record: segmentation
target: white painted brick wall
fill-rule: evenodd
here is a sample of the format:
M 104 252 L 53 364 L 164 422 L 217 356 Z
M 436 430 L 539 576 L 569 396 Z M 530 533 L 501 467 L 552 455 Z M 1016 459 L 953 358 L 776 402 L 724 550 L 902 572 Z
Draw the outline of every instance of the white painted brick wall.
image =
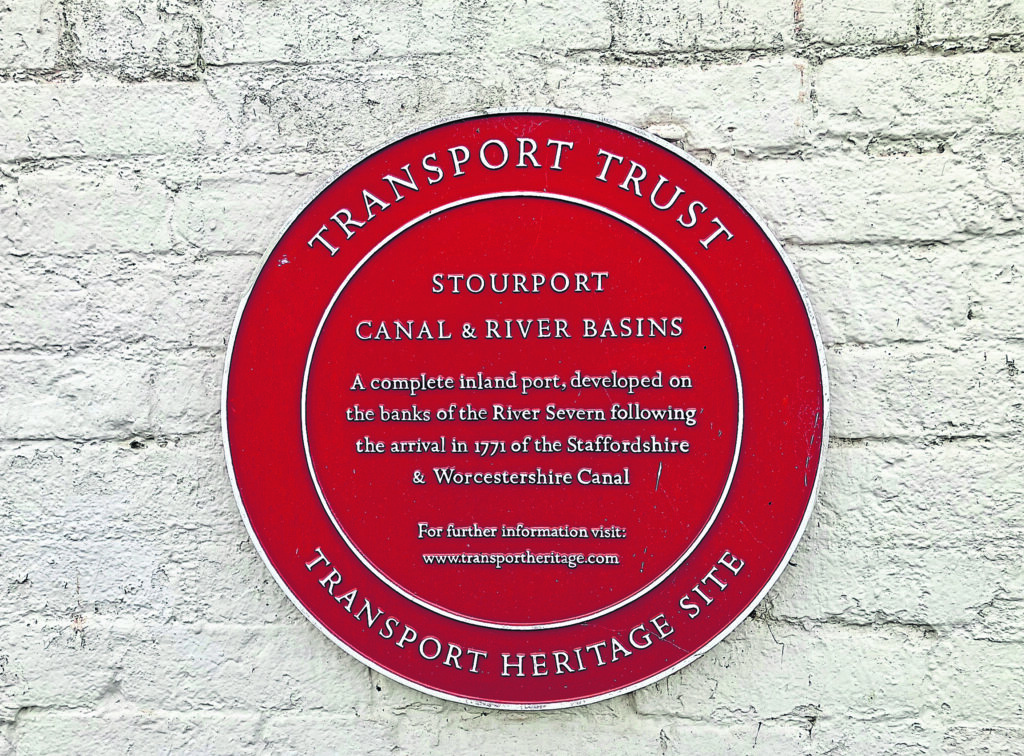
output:
M 237 0 L 9 0 L 0 10 L 0 527 L 0 753 L 653 753 L 1018 754 L 1024 751 L 1024 407 L 1018 363 L 1024 359 L 1024 4 L 1019 0 L 726 0 L 656 3 L 639 0 L 318 2 Z M 427 697 L 381 677 L 341 653 L 293 608 L 259 560 L 238 517 L 222 459 L 218 412 L 224 348 L 237 304 L 267 244 L 312 191 L 367 150 L 425 124 L 466 110 L 552 106 L 601 113 L 652 130 L 707 162 L 756 207 L 788 248 L 820 321 L 832 383 L 832 440 L 817 510 L 790 567 L 755 615 L 704 658 L 652 687 L 586 708 L 542 714 L 483 712 Z
M 794 17 L 801 34 L 805 39 L 832 45 L 871 43 L 893 45 L 905 44 L 915 40 L 917 21 L 915 10 L 915 0 L 848 0 L 842 3 L 831 0 L 804 0 L 804 2 L 794 2 Z
M 88 68 L 110 71 L 122 79 L 139 80 L 150 77 L 171 78 L 194 78 L 200 51 L 202 26 L 195 16 L 198 4 L 192 0 L 144 0 L 140 2 L 124 3 L 117 0 L 81 0 L 65 4 L 68 27 L 74 32 L 74 44 L 71 48 L 72 59 L 75 63 Z
M 0 64 L 6 69 L 47 69 L 52 67 L 57 60 L 61 30 L 59 22 L 60 11 L 59 3 L 54 0 L 25 0 L 25 2 L 5 3 L 0 7 Z
M 426 0 L 421 3 L 398 3 L 385 7 L 371 3 L 344 4 L 296 0 L 268 3 L 257 0 L 210 0 L 202 3 L 206 33 L 202 56 L 210 64 L 287 62 L 292 63 L 318 63 L 445 54 L 493 56 L 516 51 L 558 52 L 608 48 L 611 41 L 611 6 L 600 0 L 571 0 L 567 2 L 531 2 L 515 0 L 498 4 L 444 0 Z
M 794 41 L 797 30 L 794 23 L 795 7 L 785 0 L 699 0 L 692 2 L 649 3 L 644 0 L 621 0 L 616 5 L 621 21 L 615 29 L 616 47 L 627 52 L 648 53 L 774 49 L 780 50 Z
M 651 67 L 644 65 L 622 65 L 611 67 L 601 60 L 582 62 L 571 60 L 549 68 L 546 78 L 550 94 L 544 104 L 564 109 L 596 112 L 643 127 L 667 139 L 678 140 L 717 152 L 751 154 L 764 150 L 784 148 L 806 140 L 812 120 L 813 111 L 806 74 L 807 61 L 780 56 L 705 70 L 696 66 Z M 695 111 L 705 111 L 699 120 L 692 117 Z
M 67 157 L 96 158 L 155 155 L 166 157 L 206 151 L 213 153 L 231 146 L 232 136 L 228 114 L 204 87 L 174 82 L 143 82 L 127 84 L 103 75 L 86 74 L 73 81 L 15 81 L 0 85 L 6 107 L 0 113 L 0 160 L 7 162 L 28 159 Z

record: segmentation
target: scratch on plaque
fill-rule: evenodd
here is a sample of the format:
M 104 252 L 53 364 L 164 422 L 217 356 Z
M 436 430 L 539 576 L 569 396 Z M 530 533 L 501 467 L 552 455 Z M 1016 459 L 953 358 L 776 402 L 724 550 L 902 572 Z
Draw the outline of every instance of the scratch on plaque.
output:
M 643 573 L 644 570 L 645 560 L 641 562 L 640 572 Z M 645 547 L 644 550 L 644 555 L 646 555 L 647 551 L 647 547 Z
M 808 469 L 814 453 L 809 453 L 805 460 L 804 486 L 808 486 Z M 811 437 L 809 445 L 812 451 L 817 434 L 815 430 Z M 815 418 L 814 425 L 815 429 L 817 427 L 821 417 L 821 413 L 817 411 Z
M 657 474 L 655 490 L 657 493 L 660 483 L 660 478 L 662 470 L 663 463 L 659 461 L 659 466 Z
M 765 546 L 763 541 L 746 523 L 744 519 L 739 522 L 745 532 L 757 543 L 762 546 Z

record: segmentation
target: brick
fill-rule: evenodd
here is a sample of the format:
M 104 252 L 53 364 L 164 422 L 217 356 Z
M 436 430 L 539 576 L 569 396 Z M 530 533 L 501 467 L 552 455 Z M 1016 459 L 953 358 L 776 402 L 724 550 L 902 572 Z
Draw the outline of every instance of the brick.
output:
M 51 354 L 11 353 L 0 357 L 0 425 L 8 438 L 39 438 L 92 439 L 174 435 L 216 427 L 219 410 L 219 393 L 224 355 L 203 351 L 159 352 L 142 346 L 123 348 L 117 351 L 86 352 L 55 357 Z
M 961 339 L 1014 339 L 1020 335 L 1016 305 L 1024 294 L 1024 267 L 1018 262 L 1024 252 L 1024 239 L 1003 236 L 995 243 L 986 240 L 975 245 L 960 245 L 961 252 L 953 269 L 962 276 L 968 287 L 967 309 L 959 320 L 955 335 Z
M 981 753 L 993 756 L 1001 755 L 1012 756 L 1020 752 L 1020 745 L 1024 740 L 1024 728 L 1017 726 L 994 726 L 981 723 L 947 728 L 942 741 L 942 747 L 949 752 L 970 753 Z
M 245 533 L 236 526 L 236 511 L 226 472 L 220 430 L 218 426 L 205 433 L 176 437 L 71 443 L 59 441 L 14 442 L 0 446 L 0 467 L 11 482 L 0 494 L 1 511 L 21 528 L 51 530 L 66 516 L 68 502 L 81 505 L 89 501 L 102 501 L 102 507 L 84 508 L 77 521 L 83 530 L 99 536 L 114 522 L 123 528 L 124 537 L 143 535 L 149 538 L 173 527 L 216 531 L 221 536 Z M 40 503 L 30 503 L 32 490 L 38 491 Z M 175 501 L 175 494 L 187 494 L 185 501 Z M 10 574 L 21 577 L 21 571 L 11 568 Z M 33 538 L 18 536 L 19 540 L 31 543 Z
M 978 615 L 977 620 L 968 628 L 971 638 L 978 640 L 1002 643 L 1024 643 L 1024 601 L 1018 588 L 1016 596 L 1011 596 L 1005 588 L 1000 587 L 998 595 L 976 607 Z
M 715 163 L 716 172 L 756 208 L 784 242 L 823 244 L 851 242 L 948 241 L 972 235 L 994 235 L 1018 232 L 1016 206 L 1024 203 L 1024 181 L 1014 167 L 1017 157 L 1002 159 L 990 155 L 980 160 L 948 154 L 914 154 L 880 157 L 844 152 L 836 155 L 805 160 L 763 160 L 752 162 L 727 157 Z
M 11 238 L 17 253 L 80 254 L 88 252 L 158 251 L 171 249 L 171 235 L 168 214 L 170 206 L 170 189 L 146 166 L 122 166 L 100 163 L 84 165 L 62 165 L 20 174 L 17 181 L 16 229 Z
M 490 716 L 483 722 L 471 721 L 458 726 L 442 728 L 436 739 L 437 746 L 449 753 L 473 753 L 475 745 L 484 737 L 489 742 L 514 742 L 518 753 L 543 753 L 555 756 L 570 756 L 581 753 L 619 753 L 656 754 L 677 752 L 684 753 L 696 742 L 704 753 L 746 753 L 755 740 L 757 724 L 727 726 L 686 723 L 658 718 L 621 716 L 588 716 L 584 720 L 571 713 L 556 712 L 547 716 L 550 729 L 532 727 L 515 715 L 500 714 Z M 807 730 L 797 724 L 772 723 L 757 735 L 758 745 L 776 753 L 797 753 L 801 743 L 807 740 Z M 412 752 L 421 751 L 427 744 L 421 737 L 401 742 Z
M 814 740 L 813 723 L 808 717 L 799 712 L 791 716 L 769 721 L 748 721 L 736 724 L 727 721 L 706 725 L 701 723 L 681 722 L 677 719 L 668 720 L 658 734 L 657 740 L 648 741 L 648 753 L 686 753 L 695 747 L 710 753 L 718 753 L 738 756 L 762 749 L 769 753 L 804 754 L 815 753 L 816 744 Z
M 471 26 L 483 49 L 489 52 L 507 50 L 540 49 L 548 51 L 605 50 L 612 44 L 612 23 L 608 4 L 599 0 L 569 0 L 563 3 L 546 2 L 534 3 L 527 0 L 515 0 L 503 6 L 480 5 L 475 8 Z M 566 24 L 566 18 L 573 20 Z
M 801 544 L 766 605 L 772 616 L 789 621 L 838 621 L 854 625 L 871 625 L 875 623 L 898 623 L 926 627 L 974 627 L 984 620 L 979 608 L 995 600 L 994 595 L 1009 591 L 1018 596 L 1024 595 L 1024 585 L 1015 570 L 1011 554 L 1021 546 L 1019 537 L 1007 543 L 1001 554 L 990 548 L 979 550 L 958 542 L 945 543 L 927 550 L 891 545 L 880 558 L 881 546 L 864 547 L 853 545 L 841 538 L 832 538 L 818 528 L 807 534 L 807 542 Z M 950 580 L 948 566 L 952 563 L 970 563 L 972 568 L 960 571 L 956 580 Z M 997 626 L 1001 617 L 1012 622 L 1014 615 L 999 614 L 987 627 Z M 977 635 L 991 634 L 984 626 L 979 626 Z M 1001 606 L 992 612 L 1003 612 Z
M 963 632 L 943 639 L 939 651 L 948 654 L 937 667 L 935 678 L 940 691 L 939 700 L 949 708 L 949 725 L 961 725 L 967 722 L 982 722 L 1005 724 L 1019 729 L 1022 707 L 1021 700 L 1024 695 L 1024 677 L 1021 667 L 1024 656 L 1020 645 L 1012 642 L 996 643 L 969 640 Z
M 924 342 L 955 334 L 966 319 L 968 304 L 972 299 L 970 283 L 961 269 L 950 264 L 950 259 L 960 259 L 959 250 L 952 245 L 928 245 L 874 244 L 799 247 L 791 244 L 786 250 L 804 287 L 825 344 L 882 344 L 912 341 Z M 972 245 L 971 249 L 990 248 L 989 244 L 981 242 Z
M 189 246 L 208 252 L 231 252 L 263 255 L 278 240 L 285 226 L 324 184 L 351 162 L 354 153 L 346 159 L 325 160 L 317 167 L 322 171 L 314 175 L 302 175 L 283 173 L 261 173 L 251 170 L 219 175 L 206 175 L 183 184 L 174 199 L 173 230 L 177 238 Z M 256 260 L 248 260 L 248 271 L 235 285 L 239 302 L 245 285 L 259 266 Z
M 76 610 L 87 617 L 131 616 L 145 622 L 304 622 L 252 547 L 228 483 L 219 431 L 206 434 L 177 438 L 72 444 L 59 442 L 15 444 L 0 451 L 0 470 L 10 475 L 10 484 L 0 496 L 0 513 L 10 525 L 10 535 L 4 540 L 2 577 L 7 589 L 0 594 L 0 613 L 9 619 L 36 616 L 52 619 Z M 82 507 L 71 530 L 67 525 L 68 507 Z M 197 593 L 196 585 L 209 586 Z M 38 496 L 45 504 L 33 503 Z
M 665 138 L 681 140 L 687 149 L 751 151 L 759 147 L 791 147 L 803 142 L 813 118 L 803 62 L 795 59 L 775 59 L 736 65 L 644 68 L 635 66 L 570 63 L 552 68 L 547 75 L 552 106 L 557 108 L 599 113 L 648 129 Z
M 143 708 L 163 708 L 182 711 L 218 709 L 260 710 L 269 709 L 301 711 L 333 708 L 341 702 L 351 705 L 370 695 L 367 667 L 345 654 L 307 621 L 297 625 L 253 627 L 229 625 L 159 626 L 140 634 L 116 628 L 105 629 L 99 643 L 118 648 L 122 664 L 131 672 L 120 679 L 124 697 Z
M 155 75 L 174 78 L 191 78 L 195 76 L 200 52 L 201 25 L 196 16 L 196 4 L 187 0 L 132 0 L 128 4 L 111 0 L 79 0 L 69 6 L 68 16 L 78 39 L 75 61 L 87 67 L 111 71 L 125 79 L 136 80 Z
M 13 248 L 12 237 L 21 231 L 23 226 L 16 209 L 18 193 L 18 184 L 17 179 L 0 171 L 0 254 L 9 255 Z
M 258 259 L 243 257 L 203 257 L 172 255 L 139 255 L 127 253 L 115 256 L 95 255 L 62 258 L 57 264 L 50 256 L 0 256 L 0 277 L 7 282 L 0 300 L 0 343 L 12 349 L 85 349 L 103 346 L 115 349 L 124 344 L 151 342 L 164 348 L 224 348 L 233 320 L 248 283 L 257 268 Z
M 641 0 L 624 0 L 620 4 L 620 16 L 615 25 L 615 47 L 624 51 L 648 53 L 711 50 L 756 50 L 785 48 L 793 43 L 795 30 L 793 4 L 779 0 L 726 0 L 722 2 L 703 0 L 695 2 L 646 3 Z
M 827 357 L 832 400 L 831 433 L 846 438 L 882 437 L 971 436 L 1020 432 L 1024 405 L 1012 390 L 1016 381 L 1015 350 L 999 342 L 970 342 L 953 349 L 914 344 L 883 347 L 837 347 L 830 350 Z
M 403 2 L 390 3 L 385 11 L 373 5 L 351 4 L 343 10 L 330 3 L 305 3 L 295 0 L 271 5 L 253 0 L 217 0 L 204 6 L 203 59 L 214 64 L 263 62 L 316 63 L 447 54 L 471 54 L 477 59 L 503 51 L 535 48 L 549 50 L 607 49 L 611 41 L 611 24 L 607 4 L 596 0 L 574 0 L 566 4 L 534 3 L 518 0 L 500 5 L 458 3 L 446 0 L 423 3 Z
M 818 717 L 814 723 L 811 738 L 817 753 L 826 752 L 840 756 L 857 756 L 868 753 L 889 754 L 893 756 L 911 756 L 922 753 L 938 752 L 942 741 L 942 721 L 933 714 L 923 712 L 910 718 L 893 721 L 881 719 L 866 722 L 862 720 L 842 717 Z
M 933 693 L 936 684 L 931 678 L 931 658 L 939 648 L 935 637 L 925 639 L 920 631 L 896 627 L 855 631 L 848 628 L 818 625 L 812 631 L 790 625 L 748 619 L 728 638 L 687 668 L 633 694 L 639 711 L 643 715 L 671 716 L 674 711 L 686 711 L 688 717 L 715 720 L 738 716 L 765 720 L 784 716 L 803 710 L 826 718 L 837 714 L 866 718 L 885 712 L 898 719 L 914 715 L 912 690 L 923 696 Z M 853 666 L 830 649 L 838 637 L 860 662 Z
M 861 44 L 900 44 L 914 41 L 917 31 L 917 25 L 914 0 L 855 0 L 851 2 L 837 2 L 833 0 L 795 0 L 797 29 L 810 40 L 836 45 Z
M 385 716 L 376 719 L 329 711 L 320 713 L 294 714 L 271 712 L 266 718 L 261 729 L 262 742 L 269 752 L 315 753 L 325 745 L 325 732 L 332 732 L 343 736 L 330 745 L 333 752 L 357 756 L 389 756 L 396 753 L 396 729 L 404 729 Z M 421 738 L 426 741 L 430 736 L 428 732 L 421 732 Z
M 410 59 L 403 67 L 376 61 L 293 67 L 284 66 L 238 67 L 208 71 L 206 77 L 213 92 L 235 118 L 245 149 L 279 151 L 346 152 L 355 158 L 403 134 L 459 113 L 492 108 L 514 108 L 525 102 L 536 103 L 544 80 L 543 67 L 536 56 L 512 53 L 497 60 L 432 56 Z
M 455 4 L 432 3 L 426 7 L 409 3 L 393 3 L 385 13 L 370 6 L 352 6 L 342 9 L 332 4 L 291 1 L 272 5 L 251 0 L 216 0 L 203 4 L 204 26 L 203 57 L 214 65 L 257 62 L 321 63 L 365 59 L 375 54 L 386 57 L 448 53 L 467 41 L 453 18 L 461 12 Z
M 184 715 L 170 712 L 141 711 L 129 706 L 98 715 L 87 712 L 35 712 L 20 719 L 16 729 L 19 754 L 51 754 L 57 742 L 65 752 L 78 754 L 151 753 L 255 754 L 261 752 L 260 715 L 256 713 L 197 713 Z
M 72 611 L 59 620 L 46 620 L 38 618 L 4 618 L 0 623 L 0 645 L 2 649 L 3 673 L 0 683 L 0 721 L 13 722 L 21 709 L 32 707 L 89 707 L 97 704 L 115 683 L 118 650 L 89 644 L 89 628 L 82 625 L 80 615 Z
M 971 440 L 920 447 L 912 443 L 871 441 L 854 444 L 835 444 L 830 448 L 819 499 L 811 523 L 792 561 L 765 603 L 771 615 L 792 621 L 815 620 L 864 624 L 895 622 L 940 627 L 965 627 L 977 639 L 1018 641 L 1022 638 L 1020 621 L 1024 600 L 1024 582 L 1013 558 L 1024 538 L 1024 520 L 1017 504 L 1024 491 L 1024 480 L 1017 462 L 1014 442 Z M 948 564 L 970 564 L 950 581 Z
M 1024 7 L 1016 0 L 928 0 L 924 5 L 923 22 L 923 37 L 926 42 L 937 45 L 948 44 L 952 46 L 965 42 L 974 42 L 980 47 L 985 47 L 989 40 L 996 40 L 1004 36 L 1024 33 Z
M 824 62 L 814 78 L 819 118 L 826 132 L 860 139 L 926 136 L 945 138 L 971 130 L 1018 135 L 1024 111 L 1024 71 L 1019 56 L 1002 54 L 976 54 L 945 58 L 928 56 L 903 57 L 889 56 L 868 59 L 838 58 Z
M 148 545 L 143 550 L 137 547 L 138 534 L 128 539 L 108 528 L 99 532 L 87 521 L 68 532 L 53 533 L 59 522 L 55 518 L 39 516 L 25 525 L 25 511 L 14 511 L 10 521 L 18 523 L 18 534 L 5 542 L 5 579 L 8 589 L 3 601 L 5 614 L 11 621 L 26 624 L 41 621 L 51 624 L 74 617 L 72 629 L 119 615 L 129 615 L 152 621 L 170 613 L 166 608 L 155 612 L 155 600 L 164 598 L 161 583 L 167 579 L 165 563 L 169 549 Z M 181 527 L 169 524 L 157 538 L 180 538 Z M 69 497 L 67 504 L 79 505 L 81 498 Z M 115 493 L 100 501 L 117 500 Z
M 665 717 L 684 710 L 688 717 L 718 720 L 728 717 L 762 720 L 797 715 L 831 718 L 913 720 L 923 708 L 934 710 L 941 706 L 944 721 L 950 726 L 975 717 L 1010 724 L 1018 717 L 1020 692 L 1024 692 L 1023 659 L 1019 645 L 979 642 L 957 635 L 897 626 L 856 629 L 832 625 L 813 625 L 807 628 L 748 619 L 733 634 L 688 668 L 634 694 L 638 713 Z
M 357 718 L 328 714 L 303 716 L 286 713 L 271 713 L 263 730 L 269 748 L 314 753 L 322 743 L 322 730 L 347 733 L 342 752 L 355 754 L 416 753 L 440 749 L 454 753 L 478 753 L 482 743 L 507 743 L 511 753 L 537 753 L 564 755 L 599 751 L 646 754 L 684 752 L 698 742 L 703 753 L 746 754 L 756 741 L 757 747 L 789 753 L 810 752 L 807 722 L 793 721 L 707 724 L 660 717 L 631 717 L 626 713 L 597 713 L 582 719 L 572 712 L 549 712 L 543 716 L 546 727 L 531 727 L 531 717 L 514 712 L 494 711 L 482 714 L 479 710 L 442 704 L 443 712 L 429 706 L 408 708 L 396 722 L 371 710 Z
M 900 342 L 938 342 L 951 346 L 970 341 L 994 341 L 1014 339 L 1018 331 L 1014 312 L 1017 302 L 1024 301 L 1024 273 L 1017 261 L 1024 252 L 1024 238 L 1006 235 L 996 243 L 984 238 L 949 243 L 807 246 L 788 245 L 786 249 L 795 266 L 821 330 L 825 345 L 879 345 Z
M 252 627 L 208 624 L 144 624 L 131 619 L 74 613 L 62 621 L 30 620 L 14 627 L 0 627 L 14 682 L 6 692 L 4 708 L 9 718 L 19 707 L 97 707 L 105 701 L 122 699 L 141 710 L 162 710 L 179 712 L 274 709 L 281 710 L 325 709 L 342 701 L 354 703 L 369 695 L 368 670 L 333 644 L 308 622 L 287 626 Z
M 927 550 L 959 548 L 983 556 L 985 548 L 1001 540 L 1024 539 L 1024 515 L 1016 504 L 1024 493 L 1024 477 L 1017 460 L 1018 441 L 1012 439 L 1002 440 L 969 439 L 927 444 L 872 440 L 854 443 L 836 443 L 829 449 L 822 491 L 823 503 L 815 512 L 818 536 L 826 544 L 840 542 L 869 550 L 897 541 L 903 549 Z
M 0 162 L 31 158 L 74 156 L 146 155 L 179 152 L 215 151 L 226 146 L 230 139 L 226 119 L 201 84 L 166 82 L 126 84 L 110 80 L 85 79 L 71 82 L 11 82 L 0 84 L 0 97 L 18 103 L 16 108 L 0 110 Z
M 394 136 L 463 111 L 489 107 L 509 107 L 520 101 L 530 101 L 534 106 L 597 112 L 649 129 L 668 139 L 682 139 L 686 148 L 751 151 L 759 147 L 793 148 L 805 142 L 813 120 L 806 65 L 797 59 L 713 67 L 653 68 L 564 60 L 543 73 L 533 60 L 512 58 L 508 67 L 490 67 L 483 61 L 470 72 L 462 60 L 428 59 L 411 63 L 421 76 L 397 76 L 395 70 L 375 63 L 350 63 L 328 69 L 319 66 L 301 68 L 302 76 L 285 67 L 227 69 L 210 73 L 216 83 L 210 88 L 228 113 L 237 113 L 242 142 L 263 149 L 308 149 L 356 156 Z M 405 111 L 422 101 L 430 110 L 411 121 Z M 715 100 L 715 107 L 705 107 L 710 92 Z M 464 77 L 454 86 L 453 74 Z
M 0 10 L 0 69 L 17 70 L 52 69 L 57 63 L 60 32 L 58 2 L 54 0 L 24 0 L 5 4 Z

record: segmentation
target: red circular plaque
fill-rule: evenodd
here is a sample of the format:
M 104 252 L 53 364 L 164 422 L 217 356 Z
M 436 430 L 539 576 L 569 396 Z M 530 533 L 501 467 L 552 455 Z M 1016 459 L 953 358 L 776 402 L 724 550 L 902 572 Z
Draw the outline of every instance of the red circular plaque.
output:
M 742 203 L 688 156 L 652 137 L 594 118 L 545 112 L 469 116 L 410 135 L 369 156 L 332 182 L 293 221 L 266 258 L 236 319 L 225 377 L 223 419 L 229 469 L 252 540 L 285 590 L 312 621 L 347 651 L 383 673 L 423 691 L 462 702 L 511 708 L 555 708 L 599 700 L 660 679 L 703 653 L 746 617 L 782 571 L 810 514 L 823 457 L 828 401 L 820 341 L 795 276 L 772 237 Z

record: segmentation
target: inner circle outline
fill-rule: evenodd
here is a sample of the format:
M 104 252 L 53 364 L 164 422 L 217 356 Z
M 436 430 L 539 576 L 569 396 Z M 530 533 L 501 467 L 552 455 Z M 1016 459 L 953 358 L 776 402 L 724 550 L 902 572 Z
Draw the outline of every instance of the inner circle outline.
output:
M 347 274 L 325 309 L 310 344 L 303 375 L 300 405 L 301 431 L 307 467 L 321 505 L 336 530 L 350 550 L 371 573 L 402 596 L 430 611 L 454 620 L 477 626 L 495 629 L 528 631 L 566 627 L 586 622 L 611 613 L 638 600 L 662 583 L 679 568 L 700 544 L 716 520 L 731 489 L 738 463 L 743 433 L 744 408 L 742 380 L 731 336 L 719 311 L 703 283 L 675 251 L 654 234 L 631 219 L 606 207 L 572 196 L 546 192 L 520 190 L 516 191 L 487 193 L 464 198 L 434 208 L 402 225 L 376 244 Z M 512 624 L 488 621 L 447 610 L 415 595 L 388 577 L 365 556 L 350 538 L 333 513 L 322 490 L 312 461 L 307 429 L 307 389 L 312 360 L 322 331 L 341 294 L 364 265 L 393 240 L 416 225 L 451 209 L 483 201 L 518 197 L 554 200 L 595 210 L 623 223 L 653 242 L 674 260 L 698 288 L 715 316 L 727 345 L 736 381 L 737 395 L 737 431 L 732 463 L 721 494 L 706 524 L 682 555 L 649 584 L 615 603 L 583 616 L 548 623 Z

